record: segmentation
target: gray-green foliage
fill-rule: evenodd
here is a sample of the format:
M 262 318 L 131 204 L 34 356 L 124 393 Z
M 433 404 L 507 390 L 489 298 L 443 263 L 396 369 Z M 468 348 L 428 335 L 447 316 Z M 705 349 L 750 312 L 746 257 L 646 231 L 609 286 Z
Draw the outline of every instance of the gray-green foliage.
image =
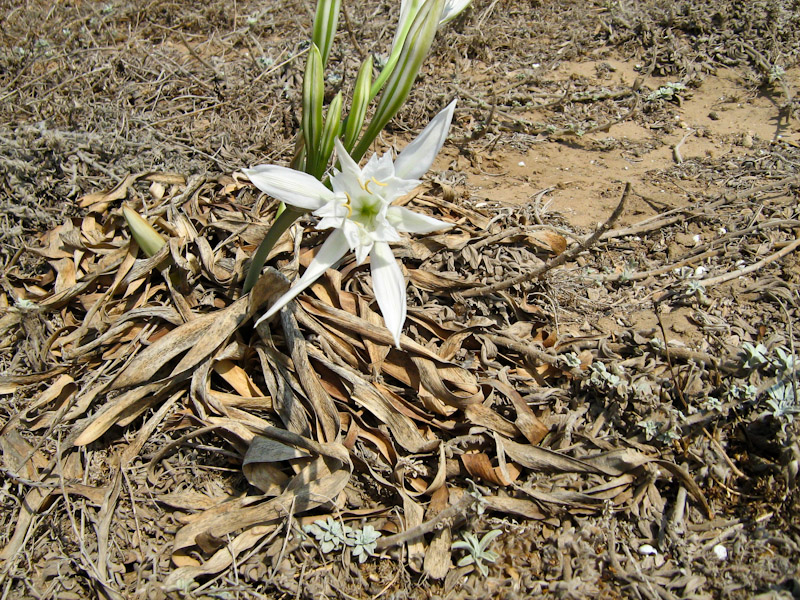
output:
M 649 94 L 646 99 L 648 101 L 660 100 L 661 99 L 670 100 L 679 96 L 679 93 L 685 91 L 686 87 L 683 83 L 677 82 L 670 82 L 654 91 Z
M 354 529 L 328 516 L 326 520 L 319 520 L 303 528 L 306 533 L 314 536 L 319 544 L 322 552 L 326 554 L 332 552 L 350 548 L 352 554 L 360 563 L 364 563 L 370 556 L 374 556 L 377 545 L 377 541 L 382 535 L 369 524 L 360 529 Z
M 758 371 L 765 375 L 770 375 L 774 378 L 771 385 L 762 390 L 766 397 L 765 402 L 770 410 L 764 414 L 771 414 L 774 418 L 784 421 L 784 425 L 793 421 L 795 415 L 800 413 L 800 405 L 797 400 L 797 378 L 799 365 L 794 353 L 784 347 L 777 347 L 771 352 L 762 342 L 755 345 L 745 341 L 742 345 L 740 356 L 742 367 L 749 371 Z
M 503 533 L 501 530 L 491 530 L 480 539 L 475 534 L 468 532 L 462 532 L 463 541 L 458 541 L 452 544 L 452 548 L 465 550 L 468 553 L 458 561 L 457 566 L 466 566 L 473 563 L 484 578 L 488 575 L 488 566 L 484 563 L 493 563 L 499 558 L 498 554 L 488 549 L 489 546 L 493 540 Z
M 338 550 L 346 544 L 353 531 L 350 527 L 339 522 L 330 517 L 325 520 L 319 520 L 303 528 L 305 532 L 314 536 L 317 540 L 323 553 L 328 553 L 334 550 Z
M 755 346 L 747 341 L 742 344 L 742 350 L 741 354 L 742 358 L 742 365 L 744 369 L 753 370 L 760 368 L 768 362 L 767 356 L 768 350 L 763 344 L 759 343 Z

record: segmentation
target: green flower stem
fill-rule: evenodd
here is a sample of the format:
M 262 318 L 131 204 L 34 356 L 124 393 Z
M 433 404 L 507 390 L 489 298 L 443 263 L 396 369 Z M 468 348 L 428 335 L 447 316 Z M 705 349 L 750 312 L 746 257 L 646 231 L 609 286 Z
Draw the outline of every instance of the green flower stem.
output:
M 260 244 L 252 258 L 250 266 L 243 287 L 243 293 L 248 293 L 253 287 L 257 281 L 266 262 L 270 252 L 285 231 L 301 216 L 306 212 L 286 205 L 285 208 L 279 215 Z

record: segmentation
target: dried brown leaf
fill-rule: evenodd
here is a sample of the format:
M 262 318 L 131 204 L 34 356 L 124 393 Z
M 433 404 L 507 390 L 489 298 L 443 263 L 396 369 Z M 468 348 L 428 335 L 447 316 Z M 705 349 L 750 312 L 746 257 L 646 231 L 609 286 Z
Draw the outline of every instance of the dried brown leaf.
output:
M 443 579 L 452 567 L 451 552 L 452 532 L 450 526 L 445 526 L 435 532 L 426 552 L 423 564 L 423 568 L 426 575 L 434 579 Z M 433 493 L 426 514 L 426 519 L 430 520 L 438 514 L 448 506 L 449 496 L 447 488 L 443 486 Z

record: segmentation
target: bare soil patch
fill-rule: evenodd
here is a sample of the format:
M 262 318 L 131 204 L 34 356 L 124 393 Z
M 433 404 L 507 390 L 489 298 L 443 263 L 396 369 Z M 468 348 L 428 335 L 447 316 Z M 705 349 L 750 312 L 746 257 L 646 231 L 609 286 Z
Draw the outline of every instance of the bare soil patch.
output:
M 288 164 L 295 145 L 305 49 L 314 6 L 310 2 L 0 3 L 0 194 L 3 271 L 0 299 L 0 468 L 0 589 L 4 598 L 497 597 L 790 598 L 800 591 L 800 514 L 797 380 L 800 152 L 798 109 L 800 10 L 795 2 L 531 2 L 479 0 L 441 33 L 410 100 L 382 137 L 381 145 L 401 147 L 448 101 L 460 99 L 452 134 L 425 184 L 407 203 L 456 225 L 451 231 L 397 246 L 409 279 L 409 318 L 402 352 L 391 347 L 375 305 L 368 271 L 348 259 L 268 326 L 255 328 L 252 317 L 302 268 L 322 239 L 309 220 L 290 231 L 270 261 L 269 287 L 240 298 L 245 265 L 278 207 L 251 186 L 240 170 L 259 163 Z M 346 2 L 328 86 L 347 90 L 363 56 L 389 48 L 397 5 Z M 382 532 L 372 557 L 361 565 L 347 546 L 331 551 L 301 528 L 328 517 L 355 530 Z M 120 209 L 125 201 L 150 218 L 171 244 L 149 261 L 131 245 Z M 483 575 L 452 542 L 500 529 Z

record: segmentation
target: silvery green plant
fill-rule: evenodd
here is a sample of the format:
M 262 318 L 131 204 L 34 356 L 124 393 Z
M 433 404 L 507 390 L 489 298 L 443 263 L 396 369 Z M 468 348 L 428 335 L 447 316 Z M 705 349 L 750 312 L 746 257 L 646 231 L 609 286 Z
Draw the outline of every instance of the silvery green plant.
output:
M 590 377 L 590 382 L 597 387 L 615 387 L 621 383 L 621 380 L 619 376 L 608 371 L 604 363 L 596 361 L 590 367 L 592 373 Z
M 303 531 L 314 536 L 320 545 L 322 552 L 327 554 L 332 551 L 337 550 L 348 544 L 348 540 L 353 531 L 350 527 L 330 517 L 325 520 L 319 520 L 309 525 L 304 526 Z
M 475 534 L 468 532 L 462 532 L 463 541 L 457 541 L 452 544 L 452 549 L 460 549 L 464 550 L 468 553 L 460 559 L 457 564 L 460 567 L 467 566 L 473 563 L 484 578 L 488 575 L 488 566 L 484 563 L 493 563 L 499 558 L 498 554 L 488 549 L 492 541 L 503 533 L 501 530 L 491 530 L 479 539 Z
M 364 563 L 369 557 L 374 556 L 378 539 L 383 535 L 368 524 L 361 529 L 354 529 L 337 521 L 331 517 L 324 520 L 319 520 L 303 528 L 304 532 L 313 535 L 319 544 L 322 552 L 326 554 L 334 551 L 338 551 L 347 547 L 351 549 L 352 556 L 357 559 L 360 563 Z
M 686 86 L 680 82 L 670 82 L 649 94 L 646 99 L 648 101 L 653 101 L 662 99 L 669 100 L 679 96 L 679 93 L 686 90 Z
M 799 365 L 795 356 L 792 352 L 783 347 L 779 347 L 775 349 L 775 357 L 772 362 L 779 376 L 786 377 L 793 377 L 794 373 L 798 370 Z
M 563 355 L 562 359 L 564 363 L 567 367 L 572 369 L 581 367 L 581 361 L 579 356 L 574 352 L 568 352 Z
M 637 426 L 644 430 L 645 439 L 649 441 L 655 438 L 659 433 L 662 424 L 652 420 L 648 419 L 637 422 Z
M 800 405 L 798 405 L 795 393 L 795 386 L 790 382 L 779 380 L 766 390 L 767 398 L 766 403 L 771 409 L 771 415 L 778 420 L 784 419 L 790 423 L 794 420 L 794 415 L 800 414 Z
M 354 530 L 349 538 L 349 543 L 353 557 L 358 559 L 359 563 L 364 563 L 370 556 L 374 556 L 378 538 L 381 537 L 381 533 L 377 531 L 370 525 L 367 525 L 361 529 Z
M 747 370 L 751 371 L 760 368 L 768 363 L 768 350 L 763 344 L 759 343 L 755 346 L 748 342 L 743 342 L 740 355 L 742 359 L 742 367 Z

